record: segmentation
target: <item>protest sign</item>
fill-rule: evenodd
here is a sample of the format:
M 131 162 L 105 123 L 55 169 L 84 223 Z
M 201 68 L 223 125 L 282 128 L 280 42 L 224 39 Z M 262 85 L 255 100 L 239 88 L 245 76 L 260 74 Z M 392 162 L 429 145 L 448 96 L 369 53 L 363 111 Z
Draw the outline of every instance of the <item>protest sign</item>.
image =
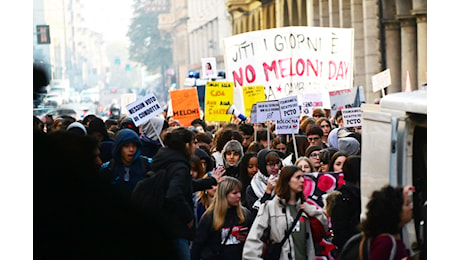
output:
M 342 109 L 342 115 L 344 127 L 354 127 L 361 126 L 362 124 L 361 115 L 362 113 L 360 108 L 359 107 L 355 107 L 355 108 Z
M 331 107 L 331 117 L 334 117 L 337 111 L 341 110 L 345 108 L 351 108 L 360 106 L 359 97 L 357 94 L 358 87 L 355 87 L 355 88 L 329 92 Z
M 291 96 L 279 99 L 280 113 L 281 119 L 299 118 L 300 116 L 300 111 L 298 103 L 298 97 L 296 96 Z
M 233 115 L 227 113 L 229 107 L 233 104 L 234 98 L 234 87 L 232 82 L 221 82 L 209 81 L 206 83 L 205 104 L 205 120 L 211 122 L 229 122 L 233 119 Z
M 303 93 L 303 94 L 299 96 L 299 101 L 301 108 L 301 115 L 304 115 L 312 117 L 313 115 L 313 109 L 317 107 L 323 107 L 323 103 L 322 98 L 323 100 L 323 95 L 320 93 Z
M 201 59 L 202 67 L 202 74 L 201 78 L 205 79 L 216 78 L 217 76 L 217 70 L 216 59 L 215 57 L 212 57 L 208 58 L 203 58 Z
M 292 118 L 290 119 L 285 119 L 277 120 L 276 123 L 276 132 L 278 135 L 283 134 L 298 134 L 299 132 L 299 119 L 297 118 Z
M 281 119 L 280 114 L 280 109 L 279 105 L 278 100 L 274 100 L 272 101 L 258 102 L 257 105 L 257 118 L 258 122 L 272 121 L 279 120 Z
M 286 27 L 255 31 L 231 36 L 224 39 L 224 52 L 227 79 L 234 82 L 235 88 L 253 85 L 265 85 L 265 92 L 268 100 L 277 99 L 288 96 L 297 95 L 304 92 L 309 93 L 317 93 L 351 88 L 353 77 L 353 48 L 354 30 L 350 28 L 333 28 L 296 26 L 294 27 Z
M 258 105 L 254 104 L 251 109 L 250 116 L 250 120 L 251 124 L 262 123 L 257 121 L 257 106 Z
M 121 100 L 120 104 L 121 108 L 121 114 L 128 114 L 128 112 L 126 108 L 129 104 L 135 102 L 136 100 L 136 94 L 134 93 L 124 93 L 126 94 L 122 94 L 120 98 Z
M 191 122 L 195 119 L 200 118 L 200 112 L 198 99 L 197 88 L 189 88 L 187 89 L 174 90 L 170 91 L 170 95 L 172 110 L 172 115 L 174 119 L 179 121 L 183 126 L 191 126 Z
M 265 97 L 264 86 L 244 86 L 242 89 L 243 93 L 244 103 L 245 111 L 244 109 L 245 115 L 249 116 L 250 115 L 252 106 L 258 102 L 266 101 Z
M 376 92 L 387 87 L 391 85 L 391 80 L 390 69 L 386 69 L 386 70 L 372 76 L 372 86 L 373 92 Z
M 163 112 L 163 110 L 158 102 L 157 98 L 153 94 L 149 94 L 142 98 L 126 106 L 126 108 L 130 116 L 133 120 L 135 125 L 138 126 L 146 122 L 150 119 Z

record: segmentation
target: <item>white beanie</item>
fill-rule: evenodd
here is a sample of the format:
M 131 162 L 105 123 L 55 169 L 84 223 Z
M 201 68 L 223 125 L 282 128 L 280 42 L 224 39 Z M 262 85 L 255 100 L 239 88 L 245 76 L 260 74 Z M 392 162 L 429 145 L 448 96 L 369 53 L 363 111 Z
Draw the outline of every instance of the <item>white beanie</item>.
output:
M 85 136 L 87 135 L 87 131 L 84 125 L 78 122 L 74 122 L 72 123 L 68 126 L 66 130 L 69 131 L 76 133 L 81 132 L 77 130 L 78 131 L 73 130 L 73 128 L 81 130 L 82 133 L 81 134 Z

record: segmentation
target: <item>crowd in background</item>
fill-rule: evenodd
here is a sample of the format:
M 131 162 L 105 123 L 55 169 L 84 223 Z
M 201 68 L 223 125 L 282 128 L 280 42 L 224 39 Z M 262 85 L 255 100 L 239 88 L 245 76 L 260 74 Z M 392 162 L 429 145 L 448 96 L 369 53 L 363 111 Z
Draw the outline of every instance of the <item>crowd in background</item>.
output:
M 200 119 L 195 120 L 186 128 L 179 121 L 161 115 L 137 127 L 130 117 L 104 120 L 96 115 L 88 115 L 81 120 L 66 116 L 55 118 L 48 116 L 44 122 L 34 115 L 34 184 L 37 252 L 46 256 L 61 255 L 84 257 L 94 256 L 135 258 L 140 257 L 191 259 L 260 259 L 270 242 L 280 242 L 291 225 L 296 226 L 282 247 L 280 259 L 313 259 L 318 255 L 330 260 L 337 258 L 348 239 L 362 231 L 370 237 L 375 238 L 371 244 L 371 259 L 388 259 L 392 246 L 392 240 L 381 234 L 389 234 L 397 240 L 397 260 L 409 256 L 399 236 L 402 225 L 411 219 L 411 203 L 408 190 L 385 187 L 374 193 L 368 206 L 367 222 L 361 223 L 360 167 L 361 128 L 344 128 L 340 111 L 332 118 L 322 108 L 316 108 L 312 117 L 301 117 L 299 133 L 295 135 L 277 135 L 273 126 L 268 130 L 264 124 L 253 125 L 238 120 L 232 123 L 212 124 Z M 131 196 L 138 182 L 165 168 L 170 176 L 165 194 L 165 218 L 154 222 L 131 205 Z M 298 213 L 301 218 L 294 222 Z

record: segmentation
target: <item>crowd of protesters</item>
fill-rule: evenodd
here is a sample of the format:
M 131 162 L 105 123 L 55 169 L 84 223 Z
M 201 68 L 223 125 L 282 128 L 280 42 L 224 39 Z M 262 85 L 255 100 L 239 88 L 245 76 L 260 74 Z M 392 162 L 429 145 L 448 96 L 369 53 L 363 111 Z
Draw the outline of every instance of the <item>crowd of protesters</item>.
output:
M 117 120 L 88 115 L 81 120 L 66 116 L 57 118 L 47 117 L 45 122 L 34 116 L 34 206 L 37 252 L 46 256 L 94 257 L 172 259 L 261 259 L 269 242 L 280 242 L 291 225 L 296 226 L 282 247 L 280 259 L 314 259 L 315 255 L 334 260 L 348 239 L 361 231 L 376 239 L 371 245 L 371 259 L 389 259 L 376 256 L 388 256 L 392 246 L 388 238 L 380 235 L 388 233 L 398 241 L 397 260 L 408 256 L 398 235 L 402 224 L 410 220 L 411 212 L 408 191 L 388 188 L 374 193 L 370 203 L 367 221 L 360 225 L 361 203 L 360 188 L 361 128 L 344 128 L 340 115 L 330 118 L 322 108 L 313 110 L 313 117 L 301 117 L 299 135 L 278 135 L 263 124 L 254 125 L 240 121 L 216 125 L 197 118 L 187 128 L 178 121 L 160 115 L 137 127 L 130 117 L 124 116 Z M 164 211 L 168 217 L 162 221 L 153 221 L 133 207 L 130 198 L 136 183 L 165 168 L 170 176 L 166 189 Z M 326 174 L 337 179 L 337 186 L 325 189 L 319 194 L 306 188 L 314 180 L 319 180 Z M 388 206 L 395 210 L 380 214 Z M 300 210 L 300 220 L 292 223 Z M 387 226 L 382 223 L 392 220 Z

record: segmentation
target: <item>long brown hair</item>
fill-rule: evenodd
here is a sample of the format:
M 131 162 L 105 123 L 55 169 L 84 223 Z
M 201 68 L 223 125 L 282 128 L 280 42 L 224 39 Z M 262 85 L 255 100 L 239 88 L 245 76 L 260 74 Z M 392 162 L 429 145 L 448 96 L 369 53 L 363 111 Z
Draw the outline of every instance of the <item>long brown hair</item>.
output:
M 283 167 L 276 183 L 275 190 L 276 195 L 277 195 L 281 198 L 286 200 L 287 202 L 290 198 L 291 190 L 290 191 L 289 183 L 292 176 L 298 171 L 302 171 L 300 167 L 296 166 L 287 166 Z M 302 191 L 296 194 L 296 199 L 300 198 L 302 203 L 305 202 L 305 196 Z

